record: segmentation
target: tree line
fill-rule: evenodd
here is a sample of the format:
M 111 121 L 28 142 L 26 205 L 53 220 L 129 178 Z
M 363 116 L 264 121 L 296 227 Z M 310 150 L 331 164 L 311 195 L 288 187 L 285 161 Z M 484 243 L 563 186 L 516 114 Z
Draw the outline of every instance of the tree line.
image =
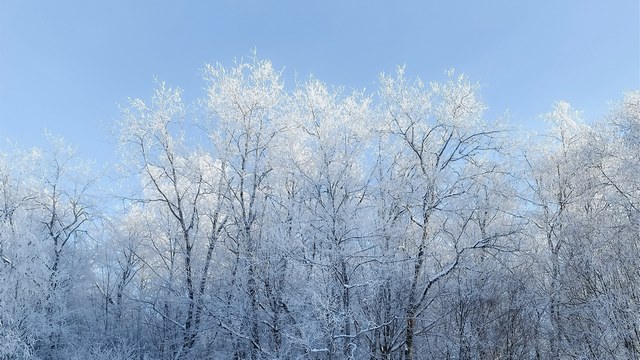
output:
M 512 128 L 508 122 L 486 120 L 477 84 L 451 70 L 443 81 L 426 83 L 406 76 L 403 68 L 379 77 L 379 88 L 374 93 L 331 87 L 312 77 L 289 89 L 269 60 L 253 59 L 227 67 L 218 64 L 205 67 L 206 94 L 192 104 L 184 104 L 181 90 L 159 82 L 150 100 L 134 99 L 124 106 L 115 130 L 122 160 L 117 169 L 128 181 L 107 191 L 93 164 L 78 157 L 73 147 L 52 135 L 48 149 L 12 150 L 0 154 L 0 358 L 5 359 L 518 359 L 639 359 L 640 347 L 640 91 L 628 92 L 601 120 L 588 125 L 567 102 L 557 102 L 545 116 L 549 129 L 537 136 Z

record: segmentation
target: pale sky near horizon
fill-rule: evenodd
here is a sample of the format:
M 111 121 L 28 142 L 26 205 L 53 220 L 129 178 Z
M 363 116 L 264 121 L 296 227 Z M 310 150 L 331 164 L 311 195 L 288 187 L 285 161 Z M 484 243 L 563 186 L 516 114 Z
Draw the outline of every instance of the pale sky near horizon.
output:
M 231 65 L 235 58 L 248 57 L 255 48 L 259 58 L 270 59 L 276 68 L 284 68 L 285 80 L 290 86 L 294 78 L 304 79 L 310 74 L 329 84 L 375 91 L 379 72 L 394 72 L 396 65 L 407 65 L 407 75 L 428 81 L 442 79 L 445 70 L 453 68 L 482 84 L 481 97 L 489 107 L 488 117 L 497 117 L 509 110 L 509 120 L 526 128 L 541 127 L 538 115 L 549 111 L 556 100 L 567 100 L 590 121 L 607 113 L 608 102 L 621 99 L 625 91 L 640 89 L 640 0 L 525 1 L 501 0 L 475 1 L 261 1 L 255 0 L 233 1 L 40 1 L 0 0 L 0 150 L 6 148 L 8 138 L 23 147 L 43 146 L 45 128 L 76 145 L 81 156 L 102 162 L 117 160 L 110 131 L 119 115 L 118 104 L 125 104 L 128 97 L 149 98 L 154 86 L 154 77 L 184 89 L 187 100 L 204 95 L 201 70 L 207 62 Z

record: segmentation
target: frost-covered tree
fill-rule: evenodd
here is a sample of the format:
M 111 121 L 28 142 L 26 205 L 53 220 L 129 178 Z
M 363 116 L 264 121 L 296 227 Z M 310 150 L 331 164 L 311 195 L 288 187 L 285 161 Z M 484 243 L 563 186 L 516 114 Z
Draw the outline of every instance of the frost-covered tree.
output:
M 97 215 L 91 188 L 94 182 L 87 165 L 76 157 L 75 150 L 60 139 L 47 134 L 51 146 L 44 150 L 34 149 L 28 152 L 17 151 L 3 156 L 0 173 L 3 204 L 0 239 L 2 250 L 2 270 L 0 274 L 4 283 L 0 294 L 0 321 L 9 347 L 34 356 L 53 357 L 61 356 L 77 340 L 76 336 L 85 326 L 82 303 L 84 292 L 90 269 L 91 255 L 88 251 L 91 231 L 95 230 L 91 226 Z
M 266 266 L 270 265 L 269 259 L 263 258 L 265 246 L 269 245 L 264 220 L 269 210 L 268 199 L 271 195 L 270 180 L 277 160 L 272 155 L 273 148 L 283 130 L 281 121 L 284 96 L 283 85 L 271 62 L 254 58 L 252 62 L 241 62 L 228 69 L 219 64 L 207 66 L 208 93 L 205 100 L 207 116 L 205 123 L 206 133 L 222 169 L 220 182 L 224 189 L 224 211 L 229 220 L 225 234 L 228 249 L 234 256 L 230 279 L 229 301 L 234 298 L 242 300 L 228 304 L 227 313 L 232 315 L 218 319 L 218 323 L 236 342 L 233 357 L 255 359 L 279 351 L 279 331 L 271 331 L 273 338 L 268 342 L 263 335 L 265 324 L 276 329 L 278 325 L 270 322 L 273 318 L 262 304 L 265 293 L 271 290 L 269 279 L 262 278 Z
M 338 90 L 329 90 L 325 84 L 311 78 L 307 83 L 297 88 L 293 95 L 293 107 L 288 115 L 291 127 L 289 138 L 297 143 L 295 151 L 288 156 L 292 179 L 301 190 L 300 216 L 307 232 L 301 245 L 302 257 L 300 265 L 308 272 L 307 280 L 319 285 L 306 291 L 307 298 L 317 304 L 311 320 L 322 330 L 310 338 L 307 351 L 348 358 L 360 358 L 367 352 L 361 341 L 374 324 L 363 310 L 360 303 L 366 295 L 370 282 L 369 271 L 375 245 L 372 241 L 371 222 L 369 210 L 368 178 L 365 153 L 372 135 L 372 112 L 370 106 L 370 98 L 359 92 L 345 96 Z
M 221 173 L 220 165 L 205 154 L 187 147 L 184 131 L 186 112 L 178 89 L 170 89 L 161 83 L 149 105 L 138 99 L 134 100 L 124 109 L 120 138 L 124 151 L 132 155 L 127 159 L 131 168 L 139 174 L 142 185 L 142 197 L 133 200 L 142 205 L 149 230 L 143 236 L 148 240 L 143 243 L 147 254 L 153 254 L 151 258 L 144 257 L 130 249 L 123 254 L 128 263 L 121 274 L 126 279 L 134 258 L 144 263 L 147 272 L 152 273 L 158 293 L 137 299 L 148 304 L 151 310 L 162 318 L 164 340 L 161 345 L 162 351 L 177 357 L 188 354 L 196 343 L 203 314 L 205 292 L 208 288 L 212 262 L 221 229 L 225 222 L 220 210 L 221 193 L 219 189 Z
M 451 273 L 472 250 L 495 246 L 501 238 L 513 233 L 512 229 L 501 220 L 500 204 L 487 202 L 488 198 L 482 195 L 499 191 L 487 180 L 498 175 L 501 170 L 492 159 L 500 150 L 499 134 L 501 130 L 494 124 L 487 124 L 482 118 L 484 106 L 477 98 L 477 87 L 462 75 L 456 76 L 450 71 L 447 82 L 426 85 L 419 80 L 411 81 L 405 77 L 403 68 L 399 68 L 396 76 L 382 75 L 380 94 L 383 106 L 384 126 L 383 131 L 389 135 L 389 141 L 383 150 L 391 156 L 390 164 L 396 180 L 395 190 L 388 195 L 396 198 L 386 200 L 390 203 L 397 202 L 398 217 L 402 217 L 406 228 L 405 232 L 393 237 L 394 247 L 402 250 L 408 260 L 405 266 L 403 280 L 407 282 L 407 298 L 404 311 L 405 325 L 399 329 L 403 334 L 399 344 L 394 344 L 393 349 L 403 349 L 406 359 L 414 359 L 416 352 L 416 334 L 423 333 L 429 322 L 425 316 L 433 298 L 433 289 Z

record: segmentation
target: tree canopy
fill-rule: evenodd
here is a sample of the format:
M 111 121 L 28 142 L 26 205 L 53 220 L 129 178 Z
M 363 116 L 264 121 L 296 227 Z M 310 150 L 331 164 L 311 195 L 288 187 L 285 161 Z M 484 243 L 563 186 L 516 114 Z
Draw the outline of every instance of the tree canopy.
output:
M 159 82 L 150 99 L 133 99 L 123 108 L 115 130 L 122 162 L 114 169 L 125 182 L 109 182 L 62 140 L 51 134 L 49 149 L 11 149 L 0 154 L 0 359 L 355 359 L 640 358 L 640 90 L 626 93 L 605 118 L 587 125 L 567 102 L 557 102 L 545 116 L 549 127 L 543 134 L 529 134 L 504 121 L 486 118 L 477 83 L 449 70 L 443 81 L 428 82 L 407 77 L 402 66 L 393 74 L 381 74 L 376 92 L 330 86 L 313 77 L 289 87 L 270 61 L 253 58 L 228 67 L 218 64 L 205 67 L 206 91 L 195 103 L 184 103 L 181 90 Z

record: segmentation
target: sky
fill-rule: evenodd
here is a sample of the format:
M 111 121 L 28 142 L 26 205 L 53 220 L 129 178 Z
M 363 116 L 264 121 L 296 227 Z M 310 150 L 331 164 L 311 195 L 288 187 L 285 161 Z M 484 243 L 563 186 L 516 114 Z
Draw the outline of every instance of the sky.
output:
M 378 74 L 394 72 L 397 65 L 406 65 L 407 75 L 429 81 L 443 79 L 445 71 L 452 68 L 482 85 L 480 96 L 489 108 L 487 118 L 507 116 L 514 125 L 536 130 L 544 126 L 538 115 L 550 111 L 554 101 L 565 100 L 583 112 L 587 121 L 602 117 L 610 107 L 610 102 L 621 99 L 625 91 L 640 89 L 640 0 L 451 1 L 351 1 L 347 0 L 299 1 L 238 0 L 234 1 L 168 1 L 164 0 L 54 1 L 0 0 L 0 150 L 6 147 L 7 139 L 21 147 L 43 146 L 45 128 L 77 146 L 80 156 L 100 162 L 116 161 L 113 128 L 120 115 L 119 105 L 126 104 L 128 98 L 150 98 L 156 78 L 183 89 L 186 100 L 204 96 L 202 75 L 205 64 L 218 62 L 230 66 L 235 58 L 250 57 L 254 48 L 259 58 L 270 59 L 276 68 L 283 69 L 288 86 L 311 75 L 329 84 L 376 91 Z

